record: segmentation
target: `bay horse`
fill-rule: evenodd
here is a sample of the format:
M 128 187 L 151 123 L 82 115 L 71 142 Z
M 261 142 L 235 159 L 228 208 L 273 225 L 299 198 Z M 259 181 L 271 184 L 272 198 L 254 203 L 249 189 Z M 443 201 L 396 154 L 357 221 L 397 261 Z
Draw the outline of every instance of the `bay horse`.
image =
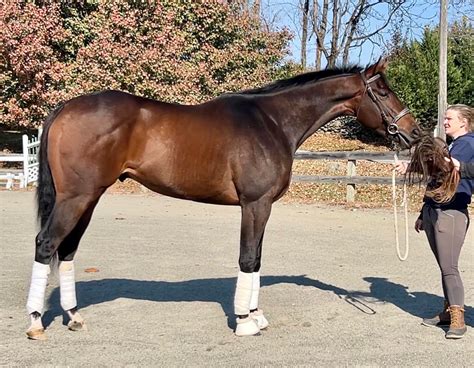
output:
M 38 212 L 41 228 L 36 238 L 36 248 L 27 308 L 32 321 L 26 335 L 32 339 L 45 339 L 45 334 L 41 319 L 50 265 L 54 259 L 58 260 L 61 305 L 70 318 L 68 326 L 72 330 L 83 329 L 85 324 L 77 309 L 73 258 L 101 195 L 118 179 L 132 178 L 155 192 L 176 198 L 221 205 L 236 205 L 241 207 L 241 229 L 239 265 L 233 309 L 237 317 L 235 334 L 239 336 L 254 335 L 269 325 L 258 305 L 263 234 L 274 202 L 284 195 L 290 184 L 293 159 L 297 148 L 321 126 L 341 115 L 353 115 L 364 125 L 408 148 L 420 135 L 420 130 L 413 117 L 390 88 L 384 75 L 388 62 L 380 60 L 367 68 L 349 67 L 306 73 L 259 88 L 226 94 L 199 105 L 184 105 L 165 103 L 117 91 L 105 91 L 73 98 L 57 107 L 46 120 L 41 141 L 39 179 L 37 191 Z

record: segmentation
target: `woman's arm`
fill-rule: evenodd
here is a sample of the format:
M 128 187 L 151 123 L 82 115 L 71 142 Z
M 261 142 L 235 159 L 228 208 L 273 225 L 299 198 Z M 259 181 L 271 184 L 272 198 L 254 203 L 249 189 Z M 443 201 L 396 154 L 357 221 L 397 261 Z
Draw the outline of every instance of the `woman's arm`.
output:
M 451 161 L 452 161 L 455 167 L 460 173 L 461 178 L 472 179 L 474 179 L 474 162 L 461 162 L 455 158 L 451 157 Z
M 460 170 L 459 168 L 461 178 L 474 179 L 474 162 L 460 162 Z

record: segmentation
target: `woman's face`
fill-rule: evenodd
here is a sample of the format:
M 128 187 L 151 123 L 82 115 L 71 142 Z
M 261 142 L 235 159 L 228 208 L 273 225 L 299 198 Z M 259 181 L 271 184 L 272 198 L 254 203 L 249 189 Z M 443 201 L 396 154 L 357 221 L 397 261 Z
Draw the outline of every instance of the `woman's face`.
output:
M 467 131 L 466 126 L 467 122 L 459 115 L 457 111 L 453 110 L 448 110 L 445 112 L 444 123 L 443 123 L 446 134 L 451 137 L 456 138 L 461 135 L 465 134 Z

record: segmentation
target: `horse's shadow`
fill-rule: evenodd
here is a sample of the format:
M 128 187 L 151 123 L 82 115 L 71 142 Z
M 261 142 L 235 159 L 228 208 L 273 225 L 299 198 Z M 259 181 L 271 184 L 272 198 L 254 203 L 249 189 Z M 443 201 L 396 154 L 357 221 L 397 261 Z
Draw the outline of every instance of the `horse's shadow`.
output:
M 199 279 L 176 282 L 158 281 L 149 281 L 125 279 L 107 279 L 77 282 L 76 287 L 78 298 L 78 309 L 121 298 L 126 298 L 159 302 L 191 302 L 195 301 L 219 303 L 228 319 L 228 325 L 231 329 L 235 327 L 233 308 L 233 301 L 236 278 L 218 278 L 214 279 Z M 369 305 L 384 302 L 393 304 L 411 315 L 421 318 L 436 314 L 443 303 L 442 297 L 424 292 L 408 293 L 408 287 L 380 277 L 365 277 L 364 280 L 370 283 L 370 291 L 351 291 L 300 275 L 294 276 L 261 276 L 261 287 L 265 287 L 284 283 L 312 287 L 324 291 L 332 292 L 361 311 L 370 314 L 377 312 Z M 59 306 L 59 288 L 54 288 L 48 300 L 49 308 L 43 318 L 44 326 L 49 326 L 56 317 L 64 315 L 63 323 L 66 323 L 66 318 Z M 474 328 L 474 308 L 466 305 L 466 324 Z

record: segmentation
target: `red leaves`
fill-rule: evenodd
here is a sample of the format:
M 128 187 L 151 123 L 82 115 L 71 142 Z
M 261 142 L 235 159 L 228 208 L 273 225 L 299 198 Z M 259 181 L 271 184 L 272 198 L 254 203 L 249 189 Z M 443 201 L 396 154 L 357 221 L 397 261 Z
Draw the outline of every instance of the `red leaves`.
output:
M 3 114 L 2 123 L 13 126 L 21 125 L 25 126 L 30 125 L 36 119 L 42 118 L 49 110 L 44 101 L 58 102 L 57 97 L 51 90 L 52 85 L 59 79 L 58 71 L 63 69 L 59 64 L 60 55 L 55 49 L 56 45 L 66 38 L 67 32 L 62 26 L 59 16 L 59 4 L 49 4 L 42 7 L 38 7 L 30 3 L 22 4 L 18 2 L 5 2 L 0 5 L 0 38 L 2 62 L 0 67 L 2 71 L 1 78 L 3 93 L 0 108 Z
M 284 49 L 289 38 L 288 32 L 264 32 L 256 19 L 235 12 L 218 2 L 178 2 L 161 0 L 147 5 L 111 2 L 103 2 L 85 9 L 75 5 L 56 4 L 39 6 L 29 3 L 22 5 L 16 2 L 0 5 L 1 24 L 0 39 L 2 58 L 0 85 L 4 92 L 0 104 L 2 123 L 12 126 L 31 126 L 42 122 L 49 110 L 59 102 L 88 92 L 106 89 L 118 89 L 144 96 L 171 102 L 192 103 L 202 102 L 222 93 L 262 85 L 280 77 L 276 75 L 285 53 Z

